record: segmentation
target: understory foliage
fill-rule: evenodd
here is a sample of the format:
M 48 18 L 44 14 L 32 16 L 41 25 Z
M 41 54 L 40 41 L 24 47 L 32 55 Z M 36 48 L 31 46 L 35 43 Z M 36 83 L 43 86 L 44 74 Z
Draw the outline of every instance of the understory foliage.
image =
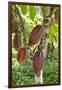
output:
M 12 5 L 12 14 L 13 16 L 12 21 L 13 19 L 12 24 L 12 85 L 25 85 L 34 84 L 35 81 L 34 76 L 35 75 L 33 70 L 32 61 L 32 57 L 28 48 L 27 48 L 28 46 L 29 36 L 33 29 L 36 25 L 43 25 L 44 22 L 43 21 L 44 18 L 43 11 L 44 13 L 43 8 L 45 6 L 41 6 L 23 5 L 19 4 L 21 5 L 14 4 L 16 5 Z M 44 60 L 43 71 L 43 83 L 46 84 L 54 84 L 59 83 L 59 54 L 58 56 L 59 48 L 58 50 L 59 44 L 58 45 L 59 41 L 59 36 L 58 38 L 59 34 L 58 35 L 59 31 L 59 7 L 55 7 L 49 6 L 51 9 L 50 8 L 52 15 L 52 20 L 51 24 L 49 28 L 49 32 L 47 36 L 46 36 L 48 44 L 46 55 Z M 25 48 L 27 52 L 26 53 L 27 57 L 26 55 L 25 61 L 21 64 L 19 63 L 17 59 L 18 59 L 17 56 L 18 51 L 17 51 L 19 47 L 24 48 Z M 37 46 L 41 46 L 42 42 L 41 44 L 40 41 L 32 47 L 30 47 L 33 52 L 33 55 L 37 50 L 38 52 L 39 47 Z M 19 32 L 20 35 L 18 36 L 19 38 L 20 39 L 16 38 L 15 37 L 15 42 L 14 44 L 14 39 L 15 35 Z M 17 42 L 17 41 L 19 42 L 20 41 L 19 45 Z M 56 10 L 56 12 L 52 12 L 55 10 Z

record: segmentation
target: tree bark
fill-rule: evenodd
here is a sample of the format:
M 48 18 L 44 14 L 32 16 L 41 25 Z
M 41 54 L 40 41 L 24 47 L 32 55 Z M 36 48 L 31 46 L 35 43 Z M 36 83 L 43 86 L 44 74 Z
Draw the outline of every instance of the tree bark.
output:
M 42 44 L 42 50 L 44 57 L 44 62 L 45 60 L 46 55 L 48 44 L 48 39 L 47 39 L 49 32 L 51 23 L 52 23 L 53 14 L 54 14 L 56 10 L 57 9 L 53 8 L 52 12 L 50 7 L 43 7 L 43 12 L 44 10 L 43 15 L 43 24 L 44 36 L 43 36 L 41 44 Z M 35 74 L 35 84 L 43 84 L 43 70 L 41 68 L 41 72 L 39 76 L 36 76 Z

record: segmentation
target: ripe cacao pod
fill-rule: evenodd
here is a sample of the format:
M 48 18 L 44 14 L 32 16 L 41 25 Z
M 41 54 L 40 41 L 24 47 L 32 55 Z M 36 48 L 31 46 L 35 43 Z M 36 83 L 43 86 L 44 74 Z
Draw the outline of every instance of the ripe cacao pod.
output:
M 37 25 L 37 26 L 33 28 L 32 32 L 30 34 L 29 39 L 29 43 L 28 41 L 29 46 L 32 46 L 38 43 L 41 38 L 42 38 L 43 34 L 43 26 L 39 25 Z
M 59 23 L 60 16 L 59 13 L 59 8 L 57 8 L 57 11 L 55 13 L 55 21 L 58 25 Z
M 42 68 L 44 59 L 42 51 L 37 51 L 33 57 L 33 68 L 34 72 L 38 77 Z
M 16 32 L 18 27 L 17 24 L 17 22 L 15 22 L 14 17 L 12 14 L 12 33 Z
M 26 52 L 25 48 L 21 48 L 18 50 L 18 54 L 17 57 L 18 61 L 20 64 L 24 62 L 26 57 Z
M 20 32 L 16 32 L 14 38 L 14 46 L 15 50 L 18 50 L 21 46 L 21 33 Z

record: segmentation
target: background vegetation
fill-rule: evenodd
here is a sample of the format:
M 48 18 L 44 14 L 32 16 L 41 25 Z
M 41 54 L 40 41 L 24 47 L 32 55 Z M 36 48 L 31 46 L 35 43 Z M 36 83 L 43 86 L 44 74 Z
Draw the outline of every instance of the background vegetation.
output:
M 59 67 L 57 66 L 59 66 L 59 62 L 58 53 L 59 52 L 58 49 L 59 51 L 58 46 L 59 48 L 58 44 L 59 40 L 58 38 L 59 28 L 58 29 L 59 25 L 56 20 L 54 16 L 54 20 L 50 27 L 50 31 L 48 37 L 48 46 L 46 58 L 45 57 L 43 68 L 43 83 L 46 84 L 52 84 L 57 83 L 58 85 L 59 81 L 59 69 L 58 71 Z M 15 32 L 13 32 L 12 35 L 12 85 L 25 85 L 34 84 L 34 74 L 32 64 L 31 59 L 30 57 L 26 58 L 25 62 L 21 64 L 18 63 L 17 58 L 17 52 L 14 47 L 14 43 L 13 43 Z M 33 27 L 34 27 L 39 24 L 41 24 L 42 26 L 43 19 L 42 6 L 34 6 L 30 5 L 32 6 L 26 5 L 17 5 L 18 8 L 21 14 L 22 19 L 23 23 L 25 30 L 25 35 L 27 43 L 28 43 L 28 39 L 31 31 L 32 31 Z M 20 22 L 20 19 L 17 11 L 16 10 L 15 6 L 13 4 L 12 7 L 12 12 L 15 13 L 15 16 L 18 22 L 16 22 L 21 24 L 22 22 Z M 15 27 L 16 30 L 20 30 L 21 31 L 23 29 L 21 25 L 21 27 L 17 24 Z M 55 7 L 53 8 L 57 8 L 59 7 Z M 55 14 L 54 15 L 55 17 Z

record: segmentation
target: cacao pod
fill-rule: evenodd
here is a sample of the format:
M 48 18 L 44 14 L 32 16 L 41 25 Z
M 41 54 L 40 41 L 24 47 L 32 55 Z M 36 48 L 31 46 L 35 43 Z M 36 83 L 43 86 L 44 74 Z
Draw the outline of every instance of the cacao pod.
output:
M 16 32 L 14 38 L 14 46 L 15 50 L 18 50 L 21 46 L 21 33 L 20 32 Z
M 34 72 L 38 77 L 42 68 L 44 59 L 42 51 L 37 51 L 33 57 L 33 68 Z
M 26 52 L 25 48 L 21 48 L 18 50 L 18 54 L 17 57 L 18 61 L 20 64 L 24 62 L 26 57 Z
M 39 25 L 37 25 L 37 26 L 33 28 L 32 32 L 30 34 L 29 39 L 29 43 L 28 41 L 29 46 L 32 46 L 38 43 L 41 38 L 42 38 L 43 34 L 43 26 Z
M 59 13 L 59 8 L 57 8 L 57 11 L 55 13 L 55 21 L 58 25 L 59 23 L 60 16 Z
M 12 17 L 12 33 L 16 32 L 18 27 L 17 24 L 14 19 L 13 14 Z

